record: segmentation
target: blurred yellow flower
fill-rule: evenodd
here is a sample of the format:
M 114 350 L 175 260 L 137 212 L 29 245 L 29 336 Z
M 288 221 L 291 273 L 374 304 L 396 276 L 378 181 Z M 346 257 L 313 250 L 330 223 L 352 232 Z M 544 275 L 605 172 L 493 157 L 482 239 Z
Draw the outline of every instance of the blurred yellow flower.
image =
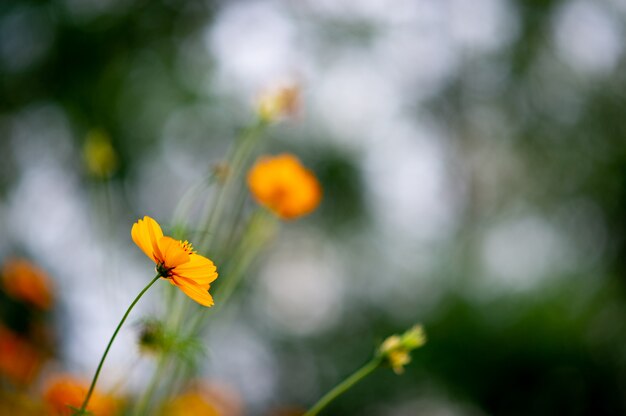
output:
M 189 415 L 206 416 L 221 416 L 221 413 L 201 394 L 197 392 L 190 392 L 179 396 L 172 400 L 169 404 L 165 406 L 161 414 L 163 416 L 185 416 Z
M 293 116 L 298 111 L 300 104 L 300 90 L 298 86 L 294 85 L 286 85 L 267 92 L 261 95 L 259 100 L 257 109 L 260 119 L 266 122 L 273 122 L 283 117 Z
M 421 325 L 416 325 L 401 335 L 393 335 L 387 338 L 381 345 L 379 349 L 379 353 L 393 369 L 396 374 L 401 374 L 404 370 L 404 366 L 408 364 L 411 360 L 410 352 L 415 349 L 424 345 L 426 341 L 426 336 Z
M 45 409 L 40 401 L 36 399 L 26 392 L 13 391 L 8 389 L 4 390 L 0 389 L 0 415 L 21 416 L 35 416 L 46 415 Z
M 90 131 L 87 135 L 83 150 L 85 162 L 88 170 L 92 175 L 102 178 L 110 177 L 115 171 L 118 165 L 118 157 L 112 145 L 111 140 L 107 133 L 99 129 L 95 129 Z
M 314 174 L 303 166 L 297 157 L 290 154 L 282 154 L 274 157 L 267 156 L 260 158 L 250 170 L 247 179 L 248 185 L 254 197 L 261 205 L 265 206 L 282 219 L 293 219 L 312 212 L 320 203 L 322 195 L 321 187 Z
M 13 298 L 33 305 L 40 309 L 45 310 L 50 308 L 53 300 L 50 280 L 44 271 L 27 261 L 22 259 L 11 259 L 6 262 L 2 270 L 2 285 L 6 293 Z
M 61 416 L 71 416 L 75 411 L 71 408 L 79 409 L 88 389 L 86 383 L 70 375 L 59 375 L 47 381 L 44 392 L 43 397 L 50 415 Z M 111 416 L 119 413 L 120 407 L 120 401 L 111 395 L 106 395 L 95 391 L 92 395 L 87 410 L 95 416 Z
M 45 359 L 43 353 L 27 340 L 14 332 L 4 327 L 0 326 L 0 375 L 17 385 L 29 385 L 38 374 Z
M 188 391 L 174 398 L 164 406 L 160 413 L 161 416 L 184 416 L 188 415 L 211 416 L 215 415 L 224 416 L 241 416 L 243 413 L 243 406 L 239 394 L 229 386 L 221 383 L 212 382 L 208 383 L 200 382 L 194 382 L 192 388 Z
M 209 292 L 210 285 L 218 276 L 214 263 L 207 258 L 196 253 L 189 242 L 176 240 L 163 234 L 162 229 L 156 221 L 146 215 L 133 225 L 131 232 L 132 239 L 156 265 L 156 271 L 163 278 L 168 280 L 171 284 L 176 286 L 188 296 L 200 304 L 208 307 L 214 304 L 213 299 Z

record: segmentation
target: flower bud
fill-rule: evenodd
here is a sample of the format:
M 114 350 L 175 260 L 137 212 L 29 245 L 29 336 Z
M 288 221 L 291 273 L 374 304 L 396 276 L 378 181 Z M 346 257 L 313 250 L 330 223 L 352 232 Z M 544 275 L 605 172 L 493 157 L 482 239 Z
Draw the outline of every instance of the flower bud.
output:
M 282 118 L 293 116 L 298 110 L 300 106 L 300 91 L 297 85 L 287 85 L 265 93 L 260 98 L 257 105 L 257 112 L 260 119 L 265 122 L 269 123 L 277 121 Z
M 89 173 L 96 177 L 103 178 L 108 178 L 115 172 L 118 166 L 118 157 L 112 145 L 111 140 L 108 134 L 101 130 L 96 129 L 90 131 L 87 135 L 83 150 L 85 162 Z
M 408 364 L 411 360 L 410 352 L 424 345 L 426 341 L 426 336 L 421 325 L 416 325 L 401 335 L 393 335 L 387 338 L 381 345 L 378 352 L 379 356 L 390 365 L 396 374 L 401 374 L 404 370 L 404 366 Z

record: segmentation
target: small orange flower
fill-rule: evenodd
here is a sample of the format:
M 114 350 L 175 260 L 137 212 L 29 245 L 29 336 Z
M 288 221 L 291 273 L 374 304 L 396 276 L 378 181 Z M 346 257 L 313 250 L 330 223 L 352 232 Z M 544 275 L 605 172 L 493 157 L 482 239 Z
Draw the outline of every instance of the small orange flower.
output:
M 8 379 L 15 384 L 22 385 L 27 385 L 31 383 L 40 370 L 44 360 L 43 354 L 29 342 L 25 339 L 6 328 L 0 326 L 0 374 Z
M 87 384 L 81 380 L 68 375 L 60 375 L 48 381 L 47 385 L 44 392 L 44 400 L 48 408 L 50 415 L 67 416 L 74 414 L 74 409 L 80 408 L 88 390 Z M 110 395 L 107 395 L 94 391 L 91 397 L 87 410 L 95 416 L 107 416 L 119 413 L 120 403 L 117 399 Z
M 312 212 L 320 203 L 322 193 L 320 184 L 312 172 L 302 166 L 298 158 L 290 154 L 283 154 L 273 157 L 261 157 L 249 171 L 247 179 L 250 190 L 257 201 L 271 210 L 282 219 L 293 219 Z
M 6 293 L 15 299 L 29 303 L 43 310 L 49 309 L 52 304 L 52 293 L 50 280 L 44 271 L 27 261 L 22 259 L 14 259 L 6 262 L 2 271 L 2 284 Z
M 164 235 L 158 223 L 148 216 L 144 216 L 143 220 L 139 220 L 132 227 L 131 234 L 133 241 L 143 250 L 146 255 L 156 263 L 156 271 L 163 278 L 168 280 L 171 284 L 176 286 L 188 296 L 200 304 L 209 307 L 214 304 L 213 299 L 209 292 L 210 285 L 218 276 L 214 263 L 207 258 L 196 253 L 190 243 L 186 241 L 180 241 Z

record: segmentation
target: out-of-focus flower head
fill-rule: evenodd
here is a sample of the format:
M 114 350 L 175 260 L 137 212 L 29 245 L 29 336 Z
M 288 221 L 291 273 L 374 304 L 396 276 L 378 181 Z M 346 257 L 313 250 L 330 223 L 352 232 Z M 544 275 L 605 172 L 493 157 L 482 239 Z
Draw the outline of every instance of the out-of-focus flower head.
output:
M 188 296 L 200 304 L 209 307 L 214 304 L 213 299 L 209 292 L 210 285 L 218 276 L 214 263 L 206 257 L 197 254 L 189 242 L 177 240 L 164 235 L 160 226 L 155 220 L 147 216 L 133 224 L 131 232 L 132 239 L 145 254 L 156 263 L 156 270 L 160 277 L 169 281 L 172 285 L 176 286 Z
M 45 272 L 28 261 L 23 259 L 11 259 L 6 261 L 2 270 L 2 285 L 6 294 L 17 300 L 25 302 L 43 310 L 47 310 L 51 307 L 53 299 L 50 279 Z
M 261 157 L 250 170 L 247 177 L 248 185 L 253 196 L 259 203 L 269 209 L 282 219 L 294 219 L 312 212 L 319 205 L 322 195 L 321 187 L 315 175 L 301 164 L 298 158 L 290 154 L 280 154 L 282 155 Z
M 45 358 L 44 354 L 27 340 L 14 332 L 0 325 L 0 375 L 17 385 L 24 386 L 29 385 L 34 379 L 38 375 Z
M 61 416 L 69 416 L 73 414 L 75 410 L 80 408 L 88 390 L 88 384 L 81 380 L 69 375 L 59 375 L 47 381 L 43 397 L 50 415 Z M 86 410 L 95 416 L 110 416 L 119 414 L 121 406 L 121 401 L 110 395 L 102 394 L 98 391 L 94 391 Z
M 164 416 L 184 416 L 188 415 L 209 416 L 220 416 L 220 414 L 213 404 L 212 404 L 201 394 L 197 392 L 188 392 L 173 399 L 169 404 L 165 406 L 161 413 Z
M 21 416 L 32 416 L 45 415 L 47 414 L 41 402 L 26 391 L 20 392 L 0 389 L 0 415 Z
M 86 137 L 83 152 L 86 165 L 89 173 L 98 178 L 109 178 L 114 174 L 118 166 L 118 156 L 111 142 L 110 136 L 102 130 L 98 129 L 94 129 L 89 131 Z
M 160 414 L 162 416 L 184 416 L 188 415 L 209 416 L 219 415 L 238 416 L 243 414 L 242 404 L 238 394 L 226 385 L 215 383 L 202 384 L 197 382 L 196 385 L 188 391 L 176 397 L 164 406 Z
M 408 364 L 411 360 L 410 354 L 412 350 L 416 349 L 424 345 L 426 341 L 426 335 L 421 325 L 416 325 L 401 335 L 393 335 L 387 338 L 380 346 L 378 353 L 393 369 L 396 374 L 401 374 L 404 370 L 404 366 Z
M 166 352 L 168 348 L 168 343 L 164 326 L 160 321 L 152 319 L 142 321 L 138 342 L 139 346 L 142 351 L 148 353 L 153 353 Z
M 213 166 L 213 174 L 216 179 L 221 183 L 225 183 L 228 178 L 232 175 L 232 168 L 228 163 L 224 162 L 220 162 Z
M 268 123 L 274 122 L 284 118 L 290 117 L 296 114 L 300 107 L 300 88 L 294 83 L 288 84 L 269 90 L 262 94 L 258 101 L 257 108 L 258 115 L 261 120 Z
M 141 324 L 138 341 L 140 349 L 143 353 L 152 354 L 171 354 L 192 364 L 193 360 L 203 352 L 203 346 L 196 336 L 187 336 L 176 330 L 168 330 L 162 322 L 156 319 L 145 319 Z

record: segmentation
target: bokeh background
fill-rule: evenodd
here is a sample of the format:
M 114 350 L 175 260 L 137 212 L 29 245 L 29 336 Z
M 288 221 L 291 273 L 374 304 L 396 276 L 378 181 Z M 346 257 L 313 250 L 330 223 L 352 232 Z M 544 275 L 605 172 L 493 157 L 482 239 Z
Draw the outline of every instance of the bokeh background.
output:
M 237 390 L 249 414 L 264 414 L 285 406 L 305 407 L 365 361 L 383 338 L 422 321 L 430 338 L 401 377 L 381 369 L 331 406 L 328 415 L 626 415 L 626 0 L 308 0 L 286 1 L 80 0 L 4 1 L 0 3 L 0 257 L 25 256 L 46 270 L 54 281 L 56 301 L 51 320 L 57 335 L 57 358 L 52 368 L 90 377 L 105 343 L 130 300 L 152 275 L 151 266 L 129 238 L 131 224 L 145 214 L 167 226 L 182 195 L 222 160 L 238 131 L 254 119 L 254 100 L 262 90 L 289 79 L 302 85 L 303 107 L 296 118 L 272 127 L 265 136 L 265 152 L 293 151 L 320 177 L 325 201 L 316 214 L 285 224 L 246 277 L 245 286 L 213 322 L 205 340 L 210 355 L 201 363 L 206 379 Z M 155 365 L 136 350 L 137 327 L 129 324 L 119 338 L 101 376 L 103 389 L 124 380 L 124 391 L 139 391 Z M 95 132 L 110 137 L 118 158 L 116 173 L 106 181 L 90 176 L 83 157 L 85 140 Z M 159 295 L 151 293 L 131 315 L 135 321 L 160 311 Z

